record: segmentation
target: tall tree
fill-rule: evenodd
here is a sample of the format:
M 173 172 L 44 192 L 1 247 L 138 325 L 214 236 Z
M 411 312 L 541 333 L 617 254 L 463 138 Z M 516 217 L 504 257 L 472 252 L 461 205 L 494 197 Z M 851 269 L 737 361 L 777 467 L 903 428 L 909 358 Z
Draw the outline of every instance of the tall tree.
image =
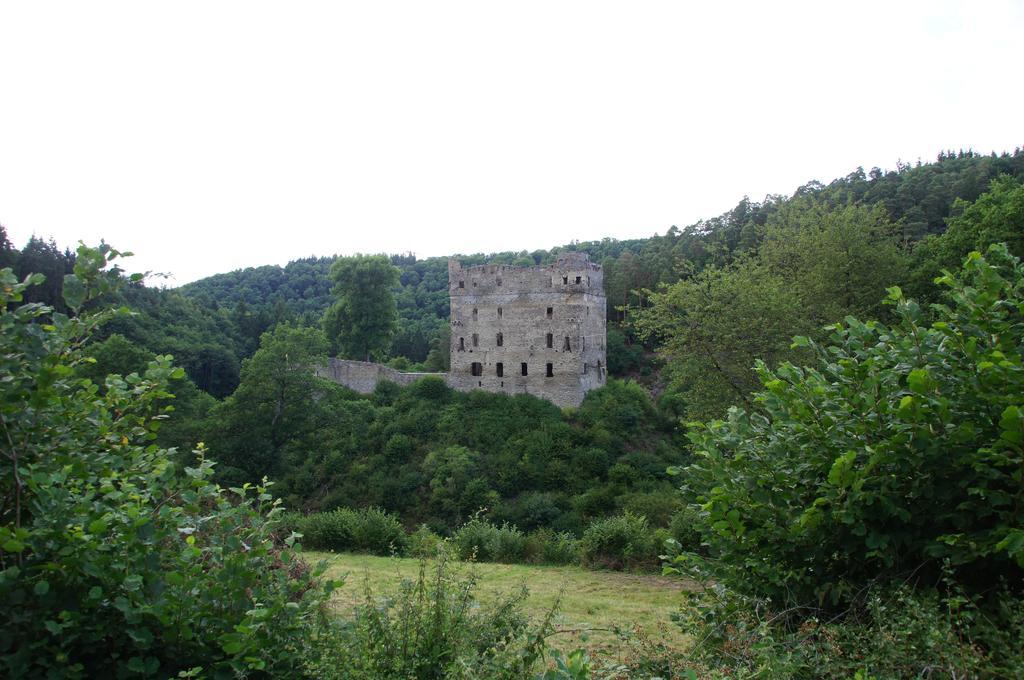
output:
M 338 258 L 331 268 L 335 301 L 324 315 L 323 328 L 338 355 L 348 358 L 366 360 L 385 358 L 397 325 L 397 308 L 392 288 L 398 285 L 400 272 L 385 255 L 358 255 Z

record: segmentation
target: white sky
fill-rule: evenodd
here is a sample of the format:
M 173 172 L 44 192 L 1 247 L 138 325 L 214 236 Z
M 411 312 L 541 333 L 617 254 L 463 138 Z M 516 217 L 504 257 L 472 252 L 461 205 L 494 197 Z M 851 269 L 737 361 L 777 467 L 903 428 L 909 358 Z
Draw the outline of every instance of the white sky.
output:
M 619 2 L 422 2 L 0 2 L 0 220 L 18 248 L 34 233 L 66 245 L 101 239 L 137 253 L 129 268 L 171 272 L 180 283 L 218 272 L 317 254 L 412 251 L 421 256 L 545 248 L 577 240 L 646 236 L 724 212 L 746 194 L 789 193 L 809 179 L 828 181 L 859 166 L 892 169 L 898 161 L 932 160 L 941 148 L 1010 151 L 1024 142 L 1024 2 Z

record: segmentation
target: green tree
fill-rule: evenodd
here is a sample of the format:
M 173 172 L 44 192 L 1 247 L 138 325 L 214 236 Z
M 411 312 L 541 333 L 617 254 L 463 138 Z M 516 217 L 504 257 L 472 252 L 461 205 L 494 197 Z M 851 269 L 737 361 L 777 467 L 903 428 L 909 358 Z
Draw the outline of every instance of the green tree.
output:
M 998 244 L 983 257 L 975 251 L 966 260 L 961 274 L 942 276 L 948 304 L 934 307 L 935 322 L 927 326 L 922 309 L 893 287 L 887 299 L 899 321 L 892 327 L 851 318 L 832 327 L 828 345 L 797 337 L 794 345 L 808 348 L 817 357 L 813 366 L 801 368 L 787 362 L 772 371 L 762 361 L 757 369 L 764 389 L 755 396 L 757 410 L 733 408 L 728 419 L 691 430 L 696 462 L 685 470 L 685 490 L 697 502 L 703 539 L 715 560 L 710 563 L 721 582 L 748 595 L 771 598 L 776 607 L 815 605 L 845 609 L 868 583 L 937 573 L 942 560 L 948 560 L 963 582 L 984 590 L 1003 576 L 1018 584 L 1024 573 L 1024 338 L 1024 266 Z
M 801 301 L 801 305 L 818 326 L 834 322 L 850 314 L 861 317 L 878 318 L 885 312 L 881 303 L 886 287 L 907 278 L 908 258 L 897 242 L 898 229 L 888 218 L 884 207 L 855 205 L 833 208 L 818 200 L 799 198 L 788 202 L 769 218 L 765 235 L 758 254 L 764 265 L 787 282 Z
M 259 350 L 243 363 L 238 390 L 211 412 L 212 429 L 209 439 L 221 464 L 219 474 L 223 480 L 239 483 L 245 480 L 274 474 L 280 470 L 282 447 L 297 436 L 310 430 L 309 424 L 317 412 L 316 397 L 324 382 L 314 374 L 316 367 L 326 361 L 327 342 L 321 330 L 281 324 L 262 335 Z
M 397 326 L 397 309 L 392 288 L 398 285 L 400 272 L 384 255 L 359 255 L 338 258 L 332 266 L 330 275 L 334 285 L 332 291 L 336 300 L 324 315 L 323 326 L 327 336 L 340 356 L 367 361 L 385 358 Z
M 987 244 L 1001 242 L 1006 243 L 1011 253 L 1018 257 L 1024 257 L 1024 185 L 1019 180 L 1004 175 L 994 180 L 988 190 L 973 203 L 960 200 L 954 205 L 954 216 L 949 218 L 947 230 L 943 234 L 930 236 L 918 244 L 913 251 L 914 269 L 910 286 L 913 293 L 932 300 L 937 292 L 931 281 L 935 273 L 944 268 L 956 268 L 958 264 L 970 251 L 983 249 Z
M 275 677 L 295 677 L 305 659 L 298 653 L 312 626 L 320 621 L 330 588 L 323 588 L 287 543 L 275 543 L 278 510 L 263 486 L 224 490 L 211 482 L 212 466 L 199 449 L 197 466 L 181 470 L 174 465 L 172 453 L 153 444 L 169 398 L 168 382 L 185 376 L 167 357 L 157 357 L 141 372 L 104 376 L 103 389 L 77 371 L 90 358 L 81 350 L 113 311 L 95 311 L 99 297 L 124 283 L 119 272 L 108 265 L 121 254 L 106 246 L 96 249 L 79 247 L 73 272 L 63 279 L 64 304 L 74 315 L 69 317 L 39 303 L 22 304 L 29 285 L 38 285 L 44 278 L 36 273 L 20 284 L 10 269 L 0 270 L 0 511 L 0 673 L 5 677 L 109 677 L 246 676 L 259 671 Z
M 753 367 L 757 357 L 773 364 L 795 356 L 788 339 L 795 333 L 806 333 L 813 329 L 813 324 L 797 293 L 789 282 L 752 258 L 745 259 L 722 269 L 709 267 L 693 278 L 681 281 L 650 296 L 650 306 L 635 313 L 633 324 L 641 338 L 660 340 L 659 354 L 664 361 L 671 389 L 684 399 L 686 418 L 701 419 L 722 416 L 730 403 L 750 404 L 749 395 L 759 385 Z

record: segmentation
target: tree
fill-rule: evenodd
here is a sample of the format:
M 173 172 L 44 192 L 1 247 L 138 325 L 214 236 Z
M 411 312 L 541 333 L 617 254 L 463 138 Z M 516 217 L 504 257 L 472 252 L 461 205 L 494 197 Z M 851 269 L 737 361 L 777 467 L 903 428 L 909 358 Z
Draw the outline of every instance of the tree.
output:
M 757 369 L 763 388 L 755 397 L 757 410 L 733 407 L 726 422 L 715 421 L 691 430 L 696 462 L 686 469 L 684 489 L 696 503 L 703 540 L 715 559 L 711 564 L 721 582 L 747 595 L 772 598 L 772 606 L 846 608 L 870 582 L 902 581 L 909 574 L 936 576 L 944 559 L 966 585 L 987 590 L 1001 575 L 1020 585 L 1024 570 L 1024 373 L 1020 348 L 1024 340 L 1024 266 L 1000 244 L 969 255 L 960 274 L 941 276 L 948 304 L 934 306 L 936 321 L 928 327 L 922 309 L 894 287 L 886 300 L 895 307 L 898 323 L 892 327 L 851 318 L 834 326 L 827 345 L 799 336 L 794 343 L 814 353 L 814 365 L 800 368 L 788 362 L 771 371 L 762 361 Z
M 683 397 L 687 419 L 703 419 L 721 416 L 731 403 L 749 403 L 749 393 L 759 385 L 753 367 L 758 357 L 772 364 L 795 356 L 788 339 L 794 334 L 811 332 L 813 325 L 792 284 L 751 258 L 744 258 L 738 263 L 721 269 L 709 267 L 693 278 L 681 281 L 650 296 L 650 306 L 635 312 L 633 324 L 641 338 L 660 340 L 659 355 L 664 361 L 670 389 Z
M 906 279 L 908 258 L 897 242 L 898 229 L 889 219 L 883 207 L 855 205 L 833 208 L 820 201 L 805 198 L 791 200 L 769 218 L 765 236 L 757 256 L 773 272 L 785 280 L 799 298 L 802 306 L 819 326 L 837 321 L 850 314 L 860 317 L 879 318 L 886 311 L 881 303 L 886 287 Z
M 168 382 L 185 376 L 166 356 L 155 357 L 142 372 L 104 376 L 103 390 L 77 371 L 90 358 L 81 351 L 112 310 L 96 310 L 99 295 L 124 283 L 120 273 L 108 265 L 121 254 L 107 246 L 95 249 L 79 247 L 73 271 L 63 281 L 64 304 L 74 315 L 69 317 L 39 303 L 23 303 L 28 288 L 44 280 L 38 273 L 19 283 L 10 268 L 0 270 L 0 487 L 0 675 L 11 678 L 58 677 L 238 677 L 260 672 L 275 677 L 297 677 L 305 660 L 297 651 L 320 619 L 330 591 L 316 583 L 321 571 L 310 572 L 287 543 L 276 542 L 279 510 L 262 485 L 225 490 L 211 482 L 212 466 L 199 447 L 196 467 L 179 469 L 171 452 L 152 443 L 164 415 Z
M 947 230 L 943 234 L 930 236 L 918 244 L 913 251 L 914 268 L 910 286 L 914 293 L 930 299 L 936 294 L 931 277 L 944 268 L 953 269 L 970 251 L 982 249 L 989 243 L 1005 242 L 1011 253 L 1018 257 L 1024 257 L 1024 185 L 1017 179 L 1005 175 L 993 180 L 988 190 L 973 203 L 958 200 L 954 207 L 954 216 L 949 218 Z
M 338 258 L 332 266 L 330 276 L 334 283 L 333 292 L 336 300 L 324 315 L 323 328 L 339 356 L 367 361 L 385 358 L 397 326 L 397 311 L 392 288 L 398 285 L 400 272 L 385 255 L 359 255 Z
M 280 469 L 282 447 L 294 437 L 308 430 L 307 424 L 315 413 L 317 391 L 322 382 L 313 372 L 327 357 L 327 342 L 321 330 L 282 324 L 263 334 L 260 340 L 260 349 L 242 364 L 240 387 L 212 412 L 211 421 L 215 424 L 209 438 L 222 465 L 218 472 L 223 480 L 240 483 L 245 480 L 274 474 Z

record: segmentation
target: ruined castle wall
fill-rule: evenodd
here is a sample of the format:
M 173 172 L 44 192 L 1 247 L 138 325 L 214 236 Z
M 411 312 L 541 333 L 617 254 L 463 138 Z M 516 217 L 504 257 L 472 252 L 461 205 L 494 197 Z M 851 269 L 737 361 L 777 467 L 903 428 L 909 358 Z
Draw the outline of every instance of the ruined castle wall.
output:
M 317 368 L 316 375 L 344 385 L 357 392 L 364 394 L 372 393 L 378 384 L 383 381 L 392 382 L 404 386 L 424 377 L 432 376 L 446 379 L 448 374 L 444 373 L 404 373 L 383 365 L 374 363 L 331 358 L 326 365 Z
M 581 253 L 564 253 L 555 264 L 533 267 L 486 265 L 464 268 L 456 261 L 449 261 L 449 285 L 451 308 L 451 368 L 449 373 L 403 373 L 377 363 L 332 359 L 316 373 L 365 394 L 371 393 L 382 380 L 404 385 L 426 376 L 443 377 L 448 385 L 463 392 L 478 389 L 511 394 L 527 393 L 548 400 L 561 407 L 580 405 L 586 393 L 606 383 L 606 305 L 602 270 Z
M 481 389 L 512 394 L 526 393 L 547 399 L 560 406 L 578 406 L 587 391 L 605 384 L 605 313 L 606 305 L 601 267 L 590 263 L 585 254 L 568 253 L 551 265 L 532 267 L 486 265 L 462 269 L 454 260 L 449 266 L 452 328 L 450 385 L 462 390 Z

